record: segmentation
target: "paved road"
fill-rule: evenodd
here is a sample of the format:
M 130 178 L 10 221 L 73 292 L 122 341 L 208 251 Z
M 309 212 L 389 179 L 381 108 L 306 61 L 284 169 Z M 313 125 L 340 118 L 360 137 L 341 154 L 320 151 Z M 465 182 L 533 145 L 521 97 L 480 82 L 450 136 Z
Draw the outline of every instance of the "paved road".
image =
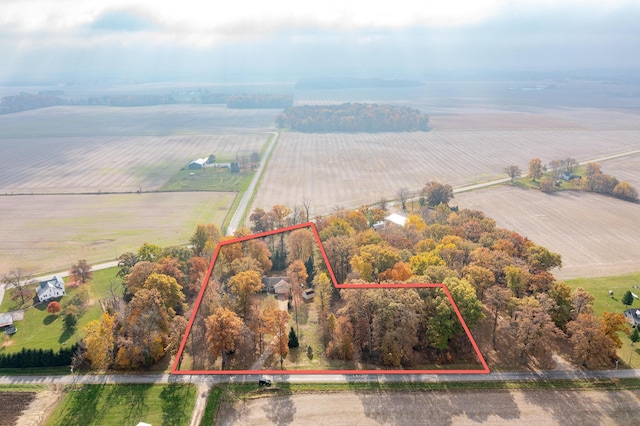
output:
M 227 235 L 232 235 L 235 230 L 241 225 L 240 222 L 246 211 L 249 207 L 249 203 L 253 196 L 257 185 L 266 167 L 272 151 L 276 144 L 279 137 L 279 132 L 267 132 L 272 134 L 273 136 L 263 156 L 263 160 L 260 164 L 247 190 L 244 194 L 233 215 L 228 227 Z
M 275 383 L 281 382 L 292 383 L 352 383 L 356 382 L 401 383 L 466 382 L 489 381 L 495 382 L 506 381 L 561 380 L 607 379 L 640 378 L 640 369 L 627 369 L 623 370 L 573 371 L 517 372 L 497 372 L 486 374 L 382 374 L 378 375 L 364 374 L 351 375 L 333 374 L 269 375 Z M 259 375 L 181 375 L 159 374 L 128 375 L 122 374 L 90 375 L 71 374 L 67 375 L 0 376 L 0 384 L 38 384 L 51 385 L 60 384 L 64 385 L 73 384 L 126 384 L 179 383 L 208 384 L 231 383 L 248 383 L 257 382 Z

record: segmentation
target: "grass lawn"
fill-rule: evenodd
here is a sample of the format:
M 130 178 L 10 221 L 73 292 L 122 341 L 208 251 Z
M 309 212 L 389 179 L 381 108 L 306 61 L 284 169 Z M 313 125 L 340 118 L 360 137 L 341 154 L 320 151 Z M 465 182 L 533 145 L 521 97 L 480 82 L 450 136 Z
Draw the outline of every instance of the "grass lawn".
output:
M 142 421 L 154 425 L 188 425 L 190 420 L 195 401 L 197 390 L 195 386 L 178 384 L 168 385 L 95 385 L 73 386 L 68 388 L 65 396 L 49 419 L 46 425 L 62 425 L 66 426 L 79 425 L 135 425 Z
M 99 299 L 108 297 L 110 293 L 110 283 L 112 279 L 117 290 L 122 291 L 121 281 L 115 277 L 118 268 L 95 271 L 93 280 L 85 285 L 89 291 L 90 301 L 88 305 L 82 313 L 74 332 L 69 332 L 64 329 L 61 315 L 51 315 L 46 312 L 47 302 L 33 305 L 33 300 L 26 301 L 24 305 L 20 306 L 20 300 L 13 302 L 7 292 L 0 308 L 1 313 L 20 309 L 25 309 L 24 320 L 15 322 L 18 332 L 5 341 L 0 350 L 9 353 L 19 352 L 22 348 L 51 349 L 55 350 L 72 345 L 80 339 L 82 332 L 82 327 L 89 322 L 101 316 L 102 310 L 99 303 Z M 65 296 L 59 300 L 62 305 L 76 295 L 80 289 L 67 287 Z
M 245 173 L 230 173 L 228 169 L 218 169 L 211 167 L 206 167 L 202 169 L 191 170 L 186 168 L 180 170 L 170 178 L 168 182 L 161 187 L 159 191 L 208 191 L 231 192 L 236 192 L 240 191 L 245 180 L 250 181 L 253 176 L 253 172 Z
M 594 310 L 597 315 L 601 315 L 605 311 L 616 313 L 621 313 L 625 310 L 631 308 L 640 308 L 640 301 L 636 299 L 630 307 L 623 305 L 621 301 L 622 297 L 627 290 L 631 291 L 640 296 L 640 273 L 612 277 L 592 278 L 579 278 L 566 281 L 567 285 L 574 289 L 580 286 L 594 296 Z M 620 336 L 624 346 L 618 350 L 618 356 L 627 364 L 631 355 L 631 343 L 628 337 L 622 332 Z M 634 349 L 633 355 L 631 358 L 631 367 L 636 368 L 640 368 L 640 343 Z M 613 290 L 613 297 L 609 297 L 609 290 Z

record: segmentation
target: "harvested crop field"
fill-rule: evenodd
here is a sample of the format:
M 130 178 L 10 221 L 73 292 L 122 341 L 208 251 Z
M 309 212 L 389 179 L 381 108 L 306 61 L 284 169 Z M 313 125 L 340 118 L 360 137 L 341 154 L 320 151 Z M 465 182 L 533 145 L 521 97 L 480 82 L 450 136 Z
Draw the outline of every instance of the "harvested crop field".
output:
M 252 207 L 269 208 L 275 204 L 300 205 L 304 197 L 312 200 L 312 215 L 329 213 L 335 205 L 352 207 L 375 202 L 381 198 L 393 199 L 398 189 L 403 187 L 419 191 L 427 181 L 434 180 L 450 184 L 455 187 L 482 182 L 505 176 L 503 169 L 513 163 L 525 171 L 530 158 L 539 157 L 545 162 L 570 156 L 580 161 L 609 154 L 640 148 L 640 130 L 599 131 L 581 130 L 490 130 L 483 131 L 461 130 L 440 131 L 436 129 L 430 132 L 359 134 L 308 134 L 291 132 L 283 133 L 273 154 Z
M 37 394 L 34 392 L 0 392 L 0 399 L 2 400 L 2 404 L 0 404 L 0 426 L 11 426 L 15 425 L 22 412 L 28 408 L 30 403 L 34 400 Z
M 563 269 L 551 271 L 560 279 L 583 277 L 613 276 L 637 271 L 640 267 L 640 227 L 637 222 L 640 217 L 640 204 L 623 201 L 612 197 L 584 192 L 563 191 L 548 195 L 536 190 L 524 190 L 507 185 L 478 191 L 457 194 L 452 203 L 462 208 L 481 210 L 488 216 L 496 220 L 498 226 L 515 231 L 527 237 L 536 243 L 562 255 Z
M 0 139 L 0 149 L 4 153 L 0 158 L 0 194 L 65 193 L 130 192 L 156 190 L 164 184 L 177 172 L 192 160 L 214 153 L 217 157 L 235 158 L 236 154 L 249 154 L 254 151 L 260 151 L 270 135 L 265 133 L 245 133 L 243 134 L 215 135 L 141 136 L 115 137 L 61 137 Z
M 44 272 L 67 268 L 79 259 L 84 258 L 90 263 L 114 258 L 126 251 L 136 250 L 142 243 L 147 242 L 164 246 L 186 243 L 198 223 L 222 223 L 235 197 L 235 193 L 187 192 L 181 193 L 156 193 L 104 195 L 53 195 L 31 196 L 0 196 L 0 215 L 3 225 L 0 229 L 0 274 L 18 266 L 30 271 Z
M 598 425 L 633 424 L 640 414 L 639 391 L 582 391 L 545 389 L 547 390 L 507 390 L 403 392 L 354 392 L 299 394 L 243 400 L 223 404 L 217 416 L 216 424 L 225 425 L 239 424 L 248 425 L 294 424 L 299 425 L 409 425 L 426 424 L 449 425 L 467 425 L 484 423 L 494 425 Z
M 65 106 L 45 108 L 0 116 L 0 138 L 51 137 L 90 137 L 113 136 L 168 136 L 182 134 L 198 135 L 215 133 L 244 132 L 248 129 L 261 132 L 272 127 L 279 110 L 269 109 L 229 109 L 221 105 L 162 105 L 158 106 L 130 107 L 84 106 Z

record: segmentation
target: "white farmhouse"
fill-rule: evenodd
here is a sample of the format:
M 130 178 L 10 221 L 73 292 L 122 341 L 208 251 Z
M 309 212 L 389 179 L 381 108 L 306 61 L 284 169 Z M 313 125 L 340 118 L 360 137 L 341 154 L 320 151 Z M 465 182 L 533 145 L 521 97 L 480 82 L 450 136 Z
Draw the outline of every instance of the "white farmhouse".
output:
M 47 281 L 40 282 L 36 290 L 38 299 L 40 302 L 63 296 L 65 295 L 65 283 L 60 277 L 54 276 L 53 278 Z

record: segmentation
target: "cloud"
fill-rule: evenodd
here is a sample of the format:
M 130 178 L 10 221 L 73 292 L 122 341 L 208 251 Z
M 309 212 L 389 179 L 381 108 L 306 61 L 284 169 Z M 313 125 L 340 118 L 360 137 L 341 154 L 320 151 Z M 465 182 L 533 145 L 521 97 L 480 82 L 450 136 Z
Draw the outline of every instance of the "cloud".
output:
M 159 29 L 159 26 L 152 20 L 147 17 L 132 11 L 121 10 L 117 11 L 112 11 L 104 13 L 94 20 L 90 26 L 91 30 L 108 31 L 123 31 L 127 32 L 132 31 L 154 31 Z
M 596 1 L 556 0 L 481 1 L 465 3 L 461 0 L 451 0 L 438 6 L 401 0 L 386 5 L 330 0 L 313 8 L 300 8 L 300 1 L 206 3 L 189 0 L 167 3 L 147 0 L 102 2 L 93 0 L 76 1 L 8 0 L 0 18 L 0 56 L 11 59 L 0 66 L 0 80 L 37 75 L 51 79 L 62 75 L 88 79 L 92 76 L 152 76 L 156 78 L 185 78 L 231 76 L 263 73 L 268 78 L 286 78 L 312 74 L 424 75 L 427 70 L 560 70 L 581 67 L 595 68 L 640 67 L 640 5 L 634 1 L 616 0 L 600 5 Z M 18 13 L 21 4 L 30 4 L 34 13 Z

